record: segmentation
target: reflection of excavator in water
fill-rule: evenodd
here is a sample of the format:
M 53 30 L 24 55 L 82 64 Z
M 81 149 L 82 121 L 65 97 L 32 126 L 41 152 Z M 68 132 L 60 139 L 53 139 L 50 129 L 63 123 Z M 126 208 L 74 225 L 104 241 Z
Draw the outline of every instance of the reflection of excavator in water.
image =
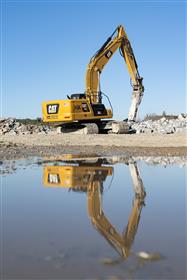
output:
M 143 78 L 139 75 L 138 68 L 131 44 L 123 27 L 120 24 L 102 46 L 91 59 L 87 67 L 86 76 L 86 88 L 84 94 L 77 93 L 70 96 L 69 95 L 67 100 L 57 100 L 45 102 L 42 103 L 43 119 L 44 122 L 61 124 L 60 128 L 62 132 L 72 131 L 72 129 L 79 129 L 83 128 L 84 133 L 90 134 L 105 131 L 116 133 L 126 133 L 130 130 L 127 122 L 123 121 L 119 122 L 107 120 L 113 118 L 112 108 L 107 110 L 102 102 L 102 96 L 105 95 L 101 90 L 100 85 L 100 74 L 115 52 L 119 49 L 122 56 L 125 60 L 130 77 L 133 90 L 132 101 L 129 112 L 128 117 L 129 122 L 136 120 L 138 108 L 141 102 L 144 90 L 142 82 Z
M 130 172 L 133 182 L 135 195 L 133 208 L 125 232 L 121 235 L 119 234 L 106 217 L 102 209 L 101 196 L 103 192 L 103 183 L 107 177 L 113 175 L 113 167 L 104 165 L 104 167 L 101 163 L 95 164 L 89 164 L 84 162 L 84 163 L 78 165 L 52 166 L 44 166 L 44 174 L 43 181 L 45 186 L 50 187 L 67 187 L 74 191 L 82 191 L 87 192 L 88 213 L 94 227 L 98 230 L 123 258 L 127 258 L 130 254 L 130 250 L 136 234 L 138 226 L 142 208 L 144 204 L 145 193 L 142 181 L 140 177 L 136 162 L 130 162 L 129 165 Z

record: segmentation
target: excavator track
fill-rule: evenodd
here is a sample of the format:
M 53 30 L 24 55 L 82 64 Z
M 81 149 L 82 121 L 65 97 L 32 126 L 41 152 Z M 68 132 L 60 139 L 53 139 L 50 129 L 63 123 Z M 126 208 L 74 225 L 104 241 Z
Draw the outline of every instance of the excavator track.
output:
M 97 134 L 99 133 L 99 129 L 97 125 L 98 124 L 92 123 L 80 123 L 82 124 L 76 123 L 65 123 L 60 126 L 57 127 L 57 133 L 60 134 L 62 133 L 63 134 L 71 133 L 76 134 Z
M 71 133 L 76 134 L 85 134 L 83 135 L 90 134 L 96 134 L 100 133 L 107 134 L 128 134 L 130 130 L 130 127 L 128 123 L 124 121 L 99 121 L 101 122 L 93 123 L 76 123 L 78 122 L 72 123 L 64 123 L 57 127 L 57 133 L 60 134 L 62 133 L 63 134 Z

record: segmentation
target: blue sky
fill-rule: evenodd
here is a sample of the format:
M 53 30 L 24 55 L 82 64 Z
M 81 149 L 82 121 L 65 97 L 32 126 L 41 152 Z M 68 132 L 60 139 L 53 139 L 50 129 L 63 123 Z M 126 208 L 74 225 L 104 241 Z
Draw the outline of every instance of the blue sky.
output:
M 85 71 L 90 58 L 120 23 L 124 26 L 132 45 L 138 63 L 140 75 L 144 77 L 145 94 L 139 112 L 140 118 L 149 113 L 162 113 L 165 109 L 166 113 L 178 113 L 186 111 L 185 82 L 185 20 L 186 4 L 182 1 L 170 2 L 158 1 L 48 1 L 2 1 L 2 115 L 6 117 L 29 118 L 41 117 L 41 104 L 43 100 L 65 99 L 67 94 L 85 91 Z M 127 117 L 131 99 L 131 88 L 127 69 L 122 57 L 117 52 L 102 72 L 101 79 L 102 91 L 109 95 L 114 111 L 114 118 L 123 119 Z

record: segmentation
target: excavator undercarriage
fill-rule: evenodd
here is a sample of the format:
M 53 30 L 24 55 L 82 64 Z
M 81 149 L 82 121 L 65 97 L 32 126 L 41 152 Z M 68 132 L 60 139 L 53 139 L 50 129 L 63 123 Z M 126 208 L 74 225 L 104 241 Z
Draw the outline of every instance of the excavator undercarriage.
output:
M 123 134 L 128 133 L 130 132 L 130 128 L 127 122 L 108 121 L 104 121 L 100 120 L 96 122 L 81 122 L 63 123 L 57 127 L 57 133 L 65 133 L 84 134 L 96 134 L 100 133 Z

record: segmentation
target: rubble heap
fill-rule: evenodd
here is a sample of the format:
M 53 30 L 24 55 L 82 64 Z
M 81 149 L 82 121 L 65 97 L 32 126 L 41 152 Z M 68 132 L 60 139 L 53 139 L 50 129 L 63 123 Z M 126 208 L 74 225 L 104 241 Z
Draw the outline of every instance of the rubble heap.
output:
M 135 130 L 136 133 L 149 133 L 168 134 L 182 132 L 187 132 L 187 114 L 181 114 L 175 119 L 168 119 L 164 117 L 158 120 L 152 121 L 154 120 L 149 120 L 145 121 L 137 122 L 131 125 L 132 129 Z
M 149 120 L 133 123 L 131 125 L 132 131 L 137 134 L 141 133 L 145 133 L 168 134 L 182 132 L 187 132 L 187 114 L 181 114 L 177 117 L 179 118 L 172 119 L 168 119 L 164 117 L 158 120 Z M 23 124 L 19 122 L 14 118 L 4 118 L 0 119 L 0 135 L 6 135 L 4 134 L 15 135 L 38 134 L 48 134 L 53 132 L 57 130 L 56 129 L 48 126 L 46 125 Z
M 35 134 L 46 134 L 50 132 L 51 132 L 51 130 L 48 126 L 44 125 L 34 125 L 28 124 L 26 125 L 21 123 L 17 121 L 13 118 L 10 118 L 6 119 L 0 119 L 0 135 L 6 135 L 4 134 L 14 135 L 18 135 Z

